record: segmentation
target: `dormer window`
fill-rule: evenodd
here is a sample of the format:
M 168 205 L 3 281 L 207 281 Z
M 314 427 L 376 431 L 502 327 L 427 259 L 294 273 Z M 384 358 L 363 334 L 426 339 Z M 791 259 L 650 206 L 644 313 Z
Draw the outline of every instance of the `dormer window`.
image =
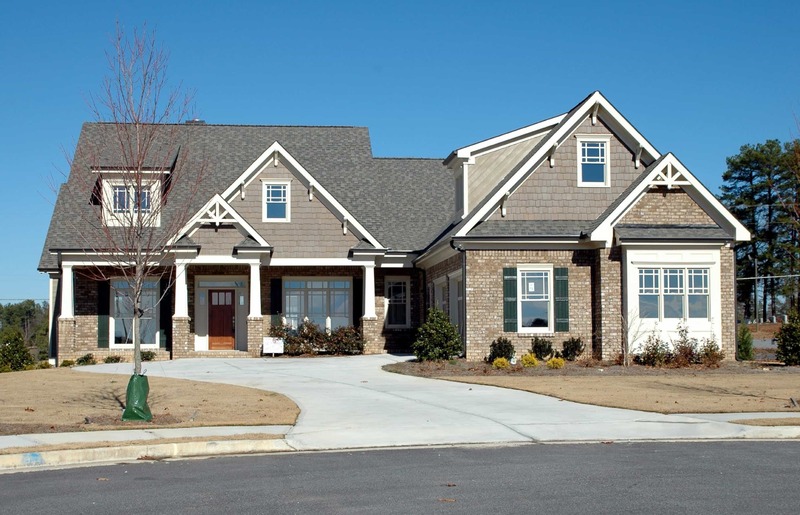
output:
M 610 138 L 605 136 L 578 136 L 578 165 L 577 174 L 578 186 L 585 187 L 606 187 L 610 185 L 610 165 L 609 158 Z
M 141 181 L 141 188 L 124 180 L 111 178 L 103 181 L 103 197 L 108 200 L 103 202 L 103 215 L 105 224 L 109 226 L 132 226 L 138 224 L 159 226 L 159 213 L 154 208 L 160 196 L 160 181 L 156 180 Z
M 290 186 L 289 182 L 267 181 L 263 181 L 263 222 L 286 222 L 290 221 Z

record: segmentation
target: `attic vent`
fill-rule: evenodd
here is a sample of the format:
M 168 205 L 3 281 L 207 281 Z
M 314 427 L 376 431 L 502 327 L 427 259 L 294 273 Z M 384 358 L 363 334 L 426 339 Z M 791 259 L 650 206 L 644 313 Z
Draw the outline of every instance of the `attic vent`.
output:
M 204 125 L 206 124 L 205 120 L 201 120 L 201 119 L 196 118 L 194 119 L 184 121 L 186 125 Z

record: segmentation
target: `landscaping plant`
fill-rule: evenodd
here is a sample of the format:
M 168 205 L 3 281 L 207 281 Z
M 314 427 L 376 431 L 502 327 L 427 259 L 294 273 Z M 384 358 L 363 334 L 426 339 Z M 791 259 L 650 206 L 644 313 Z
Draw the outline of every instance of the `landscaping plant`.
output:
M 678 339 L 673 342 L 673 349 L 672 362 L 677 367 L 685 367 L 699 362 L 698 347 L 698 343 L 696 339 L 688 336 L 688 329 L 685 324 L 681 323 L 678 328 Z
M 565 365 L 565 360 L 560 357 L 553 357 L 546 361 L 546 365 L 548 369 L 562 369 Z
M 498 358 L 504 358 L 507 360 L 511 360 L 514 355 L 514 346 L 506 337 L 500 336 L 490 344 L 490 353 L 487 359 L 487 362 L 492 363 Z
M 744 361 L 750 361 L 755 359 L 755 355 L 753 347 L 753 338 L 751 332 L 746 324 L 740 324 L 737 333 L 737 360 Z
M 568 361 L 574 361 L 585 351 L 585 346 L 582 342 L 581 338 L 577 337 L 572 337 L 563 342 L 563 349 L 561 353 L 562 357 Z
M 776 336 L 777 345 L 776 358 L 789 366 L 800 365 L 800 314 L 796 311 L 792 311 L 789 315 L 788 321 L 781 326 Z
M 24 342 L 22 332 L 16 328 L 9 328 L 3 330 L 0 334 L 0 370 L 7 371 L 14 371 L 23 370 L 26 365 L 32 364 L 34 360 Z
M 709 338 L 705 338 L 703 339 L 699 349 L 700 361 L 705 367 L 712 368 L 717 368 L 724 358 L 724 354 L 721 350 L 714 335 Z
M 520 362 L 523 368 L 534 368 L 539 365 L 539 361 L 533 353 L 529 353 L 521 356 Z
M 96 361 L 93 355 L 94 354 L 89 353 L 79 357 L 76 361 L 76 365 L 81 366 L 92 365 L 96 364 Z
M 509 360 L 503 357 L 498 357 L 492 361 L 492 367 L 496 369 L 509 369 L 511 366 Z
M 550 358 L 553 354 L 552 343 L 549 339 L 543 338 L 537 336 L 532 339 L 532 352 L 538 360 L 546 360 Z
M 642 347 L 641 353 L 636 356 L 636 361 L 643 365 L 657 367 L 666 365 L 670 360 L 670 355 L 666 343 L 656 334 L 652 333 L 647 338 Z
M 443 311 L 432 307 L 427 314 L 427 320 L 417 331 L 416 339 L 412 344 L 412 350 L 419 361 L 442 360 L 460 355 L 462 351 L 462 342 L 458 331 L 450 322 L 447 316 Z

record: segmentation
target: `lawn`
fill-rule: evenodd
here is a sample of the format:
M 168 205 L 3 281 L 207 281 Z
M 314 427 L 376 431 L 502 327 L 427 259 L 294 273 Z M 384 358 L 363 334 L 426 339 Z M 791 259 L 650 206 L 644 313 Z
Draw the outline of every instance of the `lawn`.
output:
M 263 390 L 227 385 L 157 377 L 149 377 L 150 391 L 148 403 L 153 415 L 152 422 L 124 422 L 120 421 L 129 376 L 81 372 L 79 367 L 0 373 L 0 435 L 118 429 L 187 427 L 229 425 L 243 426 L 254 425 L 290 425 L 295 423 L 300 410 L 296 404 L 283 395 Z
M 791 398 L 800 403 L 800 367 L 769 367 L 755 364 L 727 363 L 716 369 L 692 368 L 673 369 L 638 366 L 624 367 L 590 363 L 569 363 L 563 370 L 549 370 L 542 365 L 534 369 L 493 370 L 488 364 L 454 360 L 450 362 L 430 363 L 400 363 L 386 366 L 387 370 L 406 374 L 522 390 L 586 404 L 664 413 L 796 412 L 800 418 L 800 409 L 793 404 Z M 784 423 L 780 420 L 771 421 L 771 425 Z M 792 425 L 798 424 L 798 419 L 793 419 Z

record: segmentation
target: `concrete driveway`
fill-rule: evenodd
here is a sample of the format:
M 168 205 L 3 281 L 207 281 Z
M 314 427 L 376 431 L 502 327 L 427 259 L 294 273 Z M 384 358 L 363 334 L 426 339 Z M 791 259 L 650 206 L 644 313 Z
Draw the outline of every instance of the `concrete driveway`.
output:
M 148 375 L 241 385 L 279 392 L 293 399 L 302 411 L 298 422 L 286 436 L 287 443 L 297 450 L 310 450 L 452 444 L 519 442 L 555 442 L 800 437 L 800 428 L 764 428 L 744 426 L 690 415 L 665 415 L 584 405 L 519 391 L 399 375 L 382 371 L 382 365 L 408 359 L 402 356 L 373 355 L 347 357 L 256 359 L 187 359 L 143 364 Z M 81 368 L 86 371 L 130 374 L 131 364 L 110 364 Z

